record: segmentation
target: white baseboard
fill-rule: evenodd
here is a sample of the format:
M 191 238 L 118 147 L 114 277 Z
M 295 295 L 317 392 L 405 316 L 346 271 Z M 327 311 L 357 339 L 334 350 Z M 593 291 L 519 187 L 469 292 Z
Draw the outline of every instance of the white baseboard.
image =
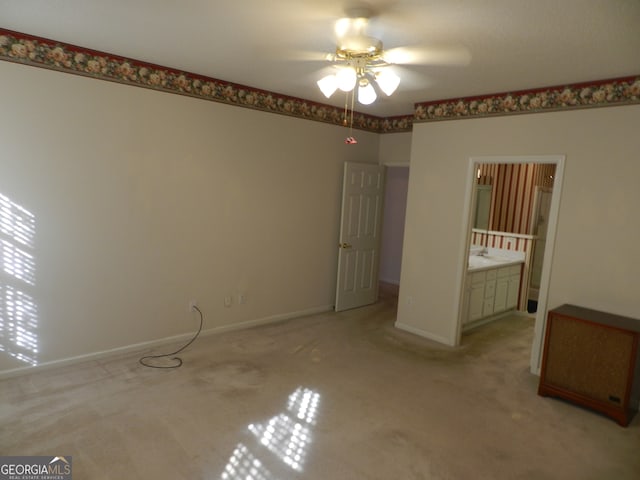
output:
M 194 332 L 133 344 L 102 351 L 46 362 L 33 366 L 28 366 L 0 371 L 0 379 L 13 377 L 88 361 L 101 359 L 128 353 L 147 350 L 155 347 L 192 339 Z M 206 336 L 263 325 L 325 312 L 333 310 L 334 305 L 325 305 L 300 311 L 274 315 L 257 319 L 249 320 L 229 325 L 219 326 L 201 331 L 200 336 Z
M 470 332 L 478 327 L 483 326 L 494 321 L 510 316 L 516 316 L 521 317 L 528 318 L 533 321 L 535 317 L 525 311 L 517 310 L 508 310 L 494 315 L 488 316 L 472 322 L 468 323 L 462 327 L 462 332 L 466 333 Z
M 423 330 L 400 322 L 396 322 L 395 327 L 399 329 L 428 339 L 451 347 L 455 346 L 447 338 L 437 335 L 431 333 Z

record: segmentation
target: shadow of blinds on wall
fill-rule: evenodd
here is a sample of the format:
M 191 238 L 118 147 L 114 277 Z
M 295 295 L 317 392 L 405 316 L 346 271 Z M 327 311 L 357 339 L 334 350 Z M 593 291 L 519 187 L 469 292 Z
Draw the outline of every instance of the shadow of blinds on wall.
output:
M 0 274 L 0 352 L 5 352 L 10 356 L 31 365 L 37 365 L 38 345 L 37 331 L 38 323 L 37 309 L 32 293 L 35 283 L 35 257 L 33 253 L 35 238 L 35 218 L 33 214 L 0 193 Z

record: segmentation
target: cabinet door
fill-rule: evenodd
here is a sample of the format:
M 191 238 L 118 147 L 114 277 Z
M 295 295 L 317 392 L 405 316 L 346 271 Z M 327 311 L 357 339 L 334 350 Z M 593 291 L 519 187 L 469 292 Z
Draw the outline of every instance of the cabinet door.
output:
M 492 297 L 490 298 L 486 298 L 484 299 L 483 312 L 483 317 L 491 316 L 493 314 L 494 310 L 494 298 Z
M 496 287 L 496 283 L 495 276 L 496 270 L 489 270 L 487 273 L 487 278 L 489 278 L 489 274 L 492 274 L 492 280 L 487 279 L 485 286 L 484 296 L 483 317 L 489 316 L 493 314 L 494 310 L 494 300 Z
M 496 280 L 492 280 L 487 280 L 485 284 L 485 295 L 484 293 L 485 298 L 493 298 L 495 295 L 496 284 Z
M 469 322 L 474 321 L 479 319 L 483 317 L 484 294 L 484 283 L 480 283 L 482 284 L 472 285 L 469 300 L 469 307 L 468 320 Z
M 499 278 L 497 282 L 495 293 L 494 306 L 494 312 L 501 312 L 507 310 L 507 299 L 509 284 L 509 278 Z
M 516 275 L 509 276 L 508 284 L 508 288 L 506 300 L 506 309 L 516 308 L 518 303 L 519 290 L 520 282 L 520 274 Z

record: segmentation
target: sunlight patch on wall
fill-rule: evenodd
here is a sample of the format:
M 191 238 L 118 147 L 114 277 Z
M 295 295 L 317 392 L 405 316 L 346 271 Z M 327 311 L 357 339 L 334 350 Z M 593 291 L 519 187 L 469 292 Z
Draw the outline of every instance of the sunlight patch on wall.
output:
M 287 404 L 287 411 L 274 416 L 265 423 L 248 425 L 248 430 L 255 436 L 259 443 L 288 467 L 298 472 L 302 472 L 304 464 L 312 439 L 312 431 L 310 427 L 315 425 L 320 397 L 318 393 L 307 388 L 299 387 L 289 396 Z M 239 444 L 234 451 L 221 476 L 221 480 L 276 480 L 258 458 L 244 444 Z
M 1 268 L 0 283 L 0 350 L 21 361 L 33 365 L 37 365 L 38 344 L 37 331 L 38 323 L 37 306 L 29 290 L 35 286 L 36 270 L 33 252 L 35 241 L 35 216 L 0 193 L 0 264 Z
M 3 267 L 4 272 L 32 286 L 35 284 L 35 264 L 33 256 L 21 249 L 4 240 L 0 241 L 0 257 Z

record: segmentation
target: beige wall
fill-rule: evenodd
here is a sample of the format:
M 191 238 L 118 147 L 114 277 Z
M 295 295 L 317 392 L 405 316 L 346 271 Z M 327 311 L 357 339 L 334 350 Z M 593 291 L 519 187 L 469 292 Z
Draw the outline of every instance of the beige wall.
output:
M 8 63 L 0 61 L 0 74 L 4 93 L 0 98 L 0 192 L 35 215 L 35 286 L 27 287 L 5 272 L 0 273 L 0 283 L 27 289 L 37 306 L 38 365 L 193 332 L 197 326 L 196 317 L 186 312 L 189 299 L 197 299 L 205 315 L 205 329 L 214 329 L 330 308 L 334 301 L 337 243 L 343 161 L 377 162 L 379 135 L 357 131 L 358 145 L 344 145 L 344 128 Z M 0 353 L 0 374 L 26 366 L 5 351 Z M 234 306 L 225 309 L 224 296 L 234 295 Z M 237 293 L 245 293 L 248 303 L 237 305 Z
M 37 360 L 40 365 L 191 333 L 198 323 L 186 310 L 189 299 L 197 299 L 205 314 L 205 329 L 214 330 L 329 308 L 333 303 L 342 170 L 343 161 L 411 164 L 398 322 L 415 332 L 446 343 L 454 341 L 465 222 L 463 217 L 468 157 L 484 155 L 567 155 L 555 255 L 552 264 L 549 305 L 569 302 L 640 318 L 640 298 L 637 294 L 638 241 L 640 230 L 636 208 L 640 201 L 637 125 L 640 121 L 640 106 L 418 124 L 412 133 L 378 135 L 357 131 L 358 145 L 345 145 L 343 128 L 2 62 L 0 72 L 5 93 L 0 99 L 0 193 L 35 214 L 35 286 L 22 285 L 9 273 L 0 271 L 0 285 L 24 289 L 37 305 Z M 27 366 L 6 352 L 0 352 L 0 374 Z M 236 304 L 238 292 L 247 295 L 246 305 Z M 234 305 L 224 308 L 224 296 L 234 296 Z
M 412 132 L 404 132 L 402 133 L 384 134 L 380 135 L 379 162 L 382 165 L 396 164 L 409 166 L 411 155 Z
M 549 289 L 549 307 L 571 303 L 640 319 L 640 299 L 638 283 L 640 224 L 638 210 L 640 203 L 640 136 L 636 133 L 640 120 L 640 105 L 574 111 L 418 124 L 414 128 L 398 318 L 398 324 L 421 335 L 450 344 L 455 343 L 458 308 L 459 272 L 463 269 L 466 220 L 464 216 L 469 157 L 490 155 L 566 155 L 564 178 Z

